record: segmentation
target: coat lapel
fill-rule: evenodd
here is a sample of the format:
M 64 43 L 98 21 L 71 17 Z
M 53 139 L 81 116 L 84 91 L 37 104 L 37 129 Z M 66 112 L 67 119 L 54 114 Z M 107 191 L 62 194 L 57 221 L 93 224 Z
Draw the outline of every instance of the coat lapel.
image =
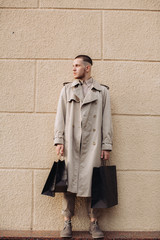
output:
M 82 105 L 95 101 L 98 99 L 99 93 L 101 91 L 101 87 L 100 84 L 93 79 L 93 83 L 92 87 L 87 94 L 83 101 L 83 104 Z
M 90 89 L 83 101 L 83 104 L 82 105 L 95 101 L 98 99 L 98 92 L 94 89 Z
M 73 93 L 79 101 L 80 102 L 81 101 L 82 102 L 84 97 L 83 96 L 82 87 L 79 83 L 77 86 L 73 87 Z
M 98 99 L 99 92 L 100 92 L 102 88 L 101 88 L 100 84 L 93 79 L 93 82 L 92 87 L 87 94 L 85 98 L 84 98 L 83 94 L 82 87 L 78 79 L 77 79 L 74 81 L 73 82 L 71 86 L 72 86 L 72 91 L 70 91 L 70 93 L 67 99 L 69 102 L 73 100 L 77 102 L 82 102 L 82 105 L 95 101 Z
M 78 80 L 74 80 L 76 81 L 73 81 L 72 86 L 72 92 L 71 90 L 67 100 L 69 101 L 73 100 L 77 102 L 83 101 L 83 96 L 82 87 L 79 81 Z

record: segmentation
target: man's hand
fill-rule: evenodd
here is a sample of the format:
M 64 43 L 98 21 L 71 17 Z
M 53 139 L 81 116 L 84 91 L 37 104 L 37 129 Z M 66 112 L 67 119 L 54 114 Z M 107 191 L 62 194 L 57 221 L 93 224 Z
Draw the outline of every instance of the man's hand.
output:
M 109 160 L 110 155 L 110 151 L 104 150 L 102 150 L 101 153 L 101 158 L 103 158 L 105 160 Z
M 56 149 L 57 155 L 61 154 L 63 157 L 64 151 L 64 145 L 62 144 L 58 144 L 56 147 Z

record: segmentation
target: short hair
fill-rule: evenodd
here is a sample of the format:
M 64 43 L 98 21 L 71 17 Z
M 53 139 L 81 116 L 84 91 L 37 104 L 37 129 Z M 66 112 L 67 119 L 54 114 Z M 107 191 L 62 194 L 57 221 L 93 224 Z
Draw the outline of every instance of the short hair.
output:
M 89 63 L 92 65 L 93 65 L 93 61 L 92 60 L 89 56 L 85 55 L 79 55 L 75 57 L 75 59 L 80 58 L 84 59 L 82 60 Z

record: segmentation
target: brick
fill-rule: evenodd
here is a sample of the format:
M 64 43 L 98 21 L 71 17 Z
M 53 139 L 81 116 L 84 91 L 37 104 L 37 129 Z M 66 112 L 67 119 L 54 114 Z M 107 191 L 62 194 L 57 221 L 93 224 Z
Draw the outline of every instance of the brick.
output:
M 103 84 L 108 85 L 110 89 L 112 112 L 114 114 L 137 114 L 160 115 L 159 107 L 160 108 L 159 104 L 160 100 L 159 94 L 160 88 L 159 80 L 160 72 L 160 63 L 140 63 L 132 62 L 98 61 L 94 61 L 93 65 L 92 76 L 98 81 Z M 73 82 L 72 65 L 72 60 L 55 60 L 53 61 L 38 61 L 37 88 L 37 104 L 36 111 L 41 112 L 55 112 L 57 108 L 57 105 L 60 92 L 63 86 L 63 82 Z
M 20 230 L 30 230 L 31 226 L 31 220 L 32 198 L 32 172 L 27 170 L 2 170 L 1 168 L 0 172 L 1 186 L 1 213 L 0 215 L 1 229 Z
M 38 65 L 37 84 L 37 100 L 36 111 L 41 112 L 55 112 L 57 109 L 58 100 L 60 93 L 61 90 L 63 86 L 63 82 L 72 82 L 73 78 L 72 69 L 72 61 L 64 61 L 66 60 L 61 61 L 57 61 L 53 60 L 55 61 L 38 61 Z
M 36 230 L 60 230 L 63 226 L 63 219 L 61 215 L 62 196 L 63 195 L 59 193 L 54 197 L 47 196 L 45 195 L 41 195 L 42 190 L 44 186 L 46 180 L 48 176 L 49 172 L 48 170 L 36 170 L 34 176 L 34 180 L 35 178 L 34 184 L 35 188 L 34 189 L 34 197 L 35 195 L 34 202 L 34 216 L 33 229 Z M 53 164 L 50 164 L 50 169 L 52 165 Z
M 160 152 L 159 148 L 160 136 L 160 118 L 158 117 L 122 116 L 113 116 L 114 137 L 113 142 L 113 151 L 111 155 L 111 158 L 114 164 L 116 164 L 118 169 L 125 170 L 160 170 L 160 163 L 159 158 Z
M 160 201 L 159 187 L 156 183 L 160 181 L 160 176 L 159 172 L 125 172 L 117 172 L 118 178 L 118 182 L 119 204 L 116 206 L 109 209 L 101 209 L 101 216 L 99 219 L 99 223 L 103 231 L 156 231 L 158 228 L 159 211 L 157 211 Z M 49 172 L 49 171 L 44 170 L 35 171 L 35 183 L 34 181 L 35 189 L 35 197 L 34 201 L 35 201 L 34 207 L 35 211 L 34 218 L 34 230 L 43 230 L 60 231 L 63 227 L 63 217 L 59 214 L 61 214 L 62 202 L 62 194 L 58 192 L 54 198 L 43 195 L 39 195 L 41 192 Z M 85 203 L 84 198 L 76 198 L 76 208 L 75 215 L 72 222 L 73 224 L 73 231 L 81 230 L 82 231 L 88 231 L 89 224 L 89 220 L 86 213 L 85 207 Z
M 0 0 L 0 7 L 4 7 L 2 8 L 8 7 L 12 7 L 13 9 L 13 7 L 17 8 L 21 8 L 21 7 L 25 8 L 34 7 L 38 7 L 38 0 Z
M 140 0 L 142 1 L 136 0 L 118 0 L 114 1 L 110 0 L 80 0 L 82 1 L 74 0 L 68 0 L 62 1 L 64 0 L 40 0 L 40 7 L 62 8 L 82 8 L 96 9 L 132 9 L 151 10 L 159 10 L 160 8 L 160 2 L 157 0 Z
M 160 33 L 159 29 L 160 23 L 160 12 L 139 12 L 133 11 L 135 12 L 127 11 L 112 11 L 108 12 L 106 11 L 104 15 L 104 59 L 119 59 L 142 60 L 160 60 L 160 44 L 159 46 Z
M 1 60 L 0 62 L 1 72 L 3 76 L 3 80 L 1 82 L 0 106 L 0 110 L 3 111 L 20 111 L 18 112 L 25 111 L 33 111 L 34 109 L 34 81 L 35 69 L 35 65 L 34 61 L 9 61 Z
M 93 65 L 93 77 L 99 81 L 99 82 L 109 86 L 110 90 L 111 99 L 112 113 L 121 114 L 137 114 L 160 115 L 160 94 L 159 96 L 160 88 L 160 83 L 159 79 L 160 73 L 160 64 L 158 63 L 125 62 L 105 61 L 103 62 L 95 61 Z
M 33 229 L 36 230 L 51 230 L 58 231 L 62 230 L 63 226 L 63 216 L 61 215 L 62 207 L 62 200 L 63 194 L 61 193 L 56 193 L 56 197 L 51 197 L 43 195 L 40 195 L 44 185 L 49 173 L 49 171 L 45 170 L 36 170 L 35 173 L 35 178 L 34 176 L 35 181 L 34 184 L 35 188 L 34 197 L 35 195 L 34 202 L 34 220 Z M 77 198 L 76 202 L 75 211 L 75 216 L 72 221 L 73 225 L 73 231 L 77 231 L 78 230 L 82 231 L 84 230 L 88 230 L 89 226 L 89 223 L 86 209 L 85 204 L 85 198 Z M 50 169 L 52 165 L 53 164 L 50 164 Z
M 101 217 L 99 220 L 99 224 L 103 230 L 112 231 L 155 231 L 159 229 L 159 225 L 160 211 L 158 211 L 158 207 L 160 203 L 160 194 L 159 187 L 157 184 L 160 180 L 160 172 L 143 172 L 139 171 L 139 172 L 130 171 L 126 172 L 121 171 L 117 173 L 118 177 L 118 184 L 119 204 L 109 209 L 103 209 Z
M 101 13 L 96 11 L 89 12 L 87 11 L 76 11 L 42 10 L 10 10 L 1 10 L 2 36 L 0 40 L 1 42 L 1 52 L 0 56 L 4 58 L 71 58 L 81 53 L 87 54 L 94 58 L 101 58 Z
M 30 114 L 2 114 L 1 117 L 1 134 L 2 132 L 1 143 L 2 148 L 1 151 L 1 158 L 2 160 L 0 166 L 3 167 L 9 167 L 38 168 L 48 168 L 49 164 L 54 161 L 53 160 L 55 156 L 55 149 L 53 146 L 53 137 L 54 119 L 54 115 L 36 114 L 38 115 Z

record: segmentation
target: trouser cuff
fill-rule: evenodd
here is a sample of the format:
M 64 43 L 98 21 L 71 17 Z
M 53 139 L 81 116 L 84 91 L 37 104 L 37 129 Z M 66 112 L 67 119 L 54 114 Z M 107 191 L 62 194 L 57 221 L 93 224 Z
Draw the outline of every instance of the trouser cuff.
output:
M 75 215 L 67 211 L 63 210 L 62 209 L 62 214 L 63 216 L 71 219 L 71 218 Z

